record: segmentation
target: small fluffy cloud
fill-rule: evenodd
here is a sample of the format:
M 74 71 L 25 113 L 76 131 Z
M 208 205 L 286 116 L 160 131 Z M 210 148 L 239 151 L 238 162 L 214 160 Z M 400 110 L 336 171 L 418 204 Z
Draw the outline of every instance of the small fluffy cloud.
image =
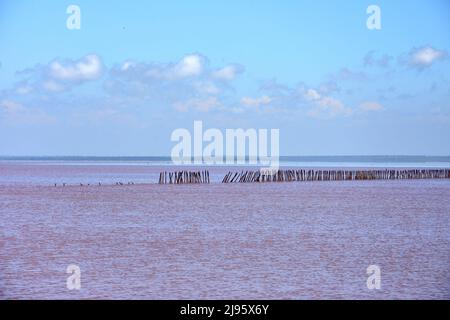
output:
M 230 81 L 235 79 L 235 77 L 243 71 L 243 67 L 236 65 L 230 65 L 214 70 L 210 70 L 207 58 L 199 54 L 188 54 L 175 63 L 169 63 L 165 64 L 161 63 L 138 63 L 130 61 L 125 61 L 120 67 L 116 67 L 111 70 L 114 75 L 126 75 L 135 79 L 140 76 L 139 82 L 142 78 L 151 79 L 157 79 L 170 81 L 185 80 L 198 78 L 209 79 L 210 81 L 221 80 L 225 80 Z
M 306 113 L 310 116 L 319 118 L 322 117 L 333 117 L 337 115 L 348 115 L 352 113 L 351 109 L 347 107 L 339 100 L 335 98 L 327 96 L 323 96 L 319 94 L 317 90 L 313 89 L 307 89 L 304 94 L 304 98 L 308 101 L 313 103 L 313 107 Z
M 77 60 L 62 60 L 56 59 L 47 64 L 39 64 L 32 68 L 28 68 L 22 71 L 17 72 L 17 75 L 23 78 L 14 88 L 15 93 L 21 95 L 26 95 L 32 92 L 39 93 L 52 93 L 65 91 L 88 81 L 94 81 L 100 78 L 103 72 L 103 64 L 99 56 L 91 54 L 83 57 Z
M 101 74 L 102 70 L 102 63 L 99 57 L 94 54 L 90 54 L 76 61 L 65 61 L 67 62 L 54 61 L 50 64 L 49 69 L 49 76 L 55 80 L 68 81 L 79 81 L 94 80 L 99 78 Z
M 272 98 L 269 98 L 271 97 L 265 95 L 265 96 L 260 97 L 258 98 L 244 97 L 241 99 L 241 103 L 246 106 L 255 107 L 257 107 L 263 105 L 267 105 L 271 103 L 272 102 Z
M 126 61 L 119 66 L 112 69 L 112 75 L 128 77 L 133 80 L 138 80 L 140 81 L 144 79 L 177 80 L 193 77 L 197 77 L 201 76 L 207 64 L 207 59 L 199 54 L 190 54 L 183 57 L 178 62 L 165 64 L 159 63 L 138 63 L 130 61 Z
M 312 89 L 308 89 L 305 94 L 305 98 L 310 101 L 318 100 L 322 97 L 321 96 L 316 90 Z
M 334 117 L 338 115 L 349 115 L 353 112 L 351 109 L 346 107 L 340 100 L 330 97 L 323 97 L 317 101 L 316 105 L 307 112 L 309 116 L 317 118 L 330 118 Z
M 197 76 L 201 74 L 203 70 L 203 57 L 196 54 L 191 54 L 183 57 L 181 61 L 176 64 L 170 72 L 172 76 L 177 77 L 183 78 L 184 77 Z
M 216 79 L 229 81 L 235 79 L 238 74 L 243 72 L 243 67 L 239 65 L 228 65 L 224 67 L 216 70 L 212 72 L 212 76 Z
M 429 46 L 423 46 L 425 47 L 415 48 L 411 50 L 408 56 L 408 62 L 410 66 L 420 69 L 428 68 L 436 62 L 444 60 L 448 57 L 448 53 L 444 50 L 439 50 Z
M 380 111 L 384 109 L 384 107 L 380 104 L 376 102 L 368 101 L 366 102 L 364 102 L 359 105 L 359 108 L 364 111 Z
M 122 71 L 126 71 L 127 70 L 135 64 L 131 61 L 126 61 L 122 64 L 121 69 Z

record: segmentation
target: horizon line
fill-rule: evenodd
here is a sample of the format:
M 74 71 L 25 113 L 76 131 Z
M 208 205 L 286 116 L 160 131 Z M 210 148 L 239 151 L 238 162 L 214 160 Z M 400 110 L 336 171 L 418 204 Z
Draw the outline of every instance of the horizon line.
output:
M 31 159 L 62 159 L 66 158 L 79 159 L 152 159 L 171 159 L 172 157 L 168 155 L 146 155 L 142 156 L 128 155 L 0 155 L 0 160 Z M 363 155 L 354 154 L 350 155 L 282 155 L 278 157 L 281 159 L 287 159 L 291 158 L 302 159 L 348 158 L 411 158 L 448 158 L 450 161 L 450 155 L 444 155 L 408 154 L 397 155 L 391 154 L 381 154 Z M 228 156 L 224 155 L 222 156 L 225 158 Z M 248 158 L 247 154 L 244 158 Z M 195 159 L 195 157 L 191 157 L 191 159 Z

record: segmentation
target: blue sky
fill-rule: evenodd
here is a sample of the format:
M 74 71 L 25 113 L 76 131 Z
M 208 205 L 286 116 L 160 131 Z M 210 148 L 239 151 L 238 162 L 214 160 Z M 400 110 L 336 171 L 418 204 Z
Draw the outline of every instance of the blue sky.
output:
M 168 155 L 173 146 L 169 133 L 181 126 L 192 130 L 193 120 L 203 120 L 205 128 L 279 128 L 282 155 L 415 154 L 450 155 L 450 4 L 447 0 L 379 1 L 210 1 L 44 1 L 1 1 L 0 9 L 0 155 Z M 81 8 L 81 30 L 68 30 L 66 8 L 73 3 Z M 373 3 L 381 8 L 381 30 L 368 30 L 366 8 Z

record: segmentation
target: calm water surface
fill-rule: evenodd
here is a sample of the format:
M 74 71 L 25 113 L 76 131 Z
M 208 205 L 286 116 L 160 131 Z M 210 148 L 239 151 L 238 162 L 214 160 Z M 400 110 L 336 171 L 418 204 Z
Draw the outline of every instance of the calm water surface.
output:
M 166 185 L 147 184 L 157 180 L 159 171 L 169 169 L 160 166 L 32 164 L 0 163 L 0 298 L 13 299 L 145 298 L 154 299 L 272 299 L 341 298 L 384 299 L 407 298 L 450 298 L 450 180 L 444 180 L 305 182 L 256 184 Z M 66 268 L 71 263 L 81 267 L 81 290 L 69 291 L 66 287 Z M 381 290 L 368 290 L 366 268 L 373 263 L 381 268 Z M 218 180 L 228 168 L 211 168 L 213 177 Z M 114 186 L 115 181 L 134 181 L 135 185 Z M 79 186 L 79 182 L 104 185 Z M 70 183 L 65 187 L 59 186 L 63 182 Z

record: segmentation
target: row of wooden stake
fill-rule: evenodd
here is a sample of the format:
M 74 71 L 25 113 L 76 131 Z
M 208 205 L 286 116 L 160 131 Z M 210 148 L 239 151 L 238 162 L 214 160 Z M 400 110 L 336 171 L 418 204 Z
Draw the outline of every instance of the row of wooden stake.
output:
M 302 169 L 298 170 L 286 170 L 264 171 L 259 170 L 253 171 L 229 172 L 222 178 L 222 183 L 241 183 L 264 182 L 281 182 L 304 181 L 330 181 L 353 180 L 388 180 L 411 179 L 450 179 L 450 169 L 393 169 L 371 170 L 316 170 L 312 169 L 308 170 Z M 210 184 L 210 177 L 208 169 L 203 171 L 189 171 L 161 172 L 159 178 L 159 184 Z
M 401 170 L 395 169 L 373 170 L 302 170 L 277 170 L 273 172 L 254 171 L 228 172 L 223 179 L 221 183 L 238 183 L 261 182 L 280 182 L 303 181 L 328 181 L 351 180 L 374 180 L 421 179 L 446 179 L 450 178 L 450 169 L 405 169 Z
M 206 171 L 185 171 L 165 172 L 161 172 L 159 178 L 159 184 L 206 184 L 210 183 L 209 171 L 205 170 Z

